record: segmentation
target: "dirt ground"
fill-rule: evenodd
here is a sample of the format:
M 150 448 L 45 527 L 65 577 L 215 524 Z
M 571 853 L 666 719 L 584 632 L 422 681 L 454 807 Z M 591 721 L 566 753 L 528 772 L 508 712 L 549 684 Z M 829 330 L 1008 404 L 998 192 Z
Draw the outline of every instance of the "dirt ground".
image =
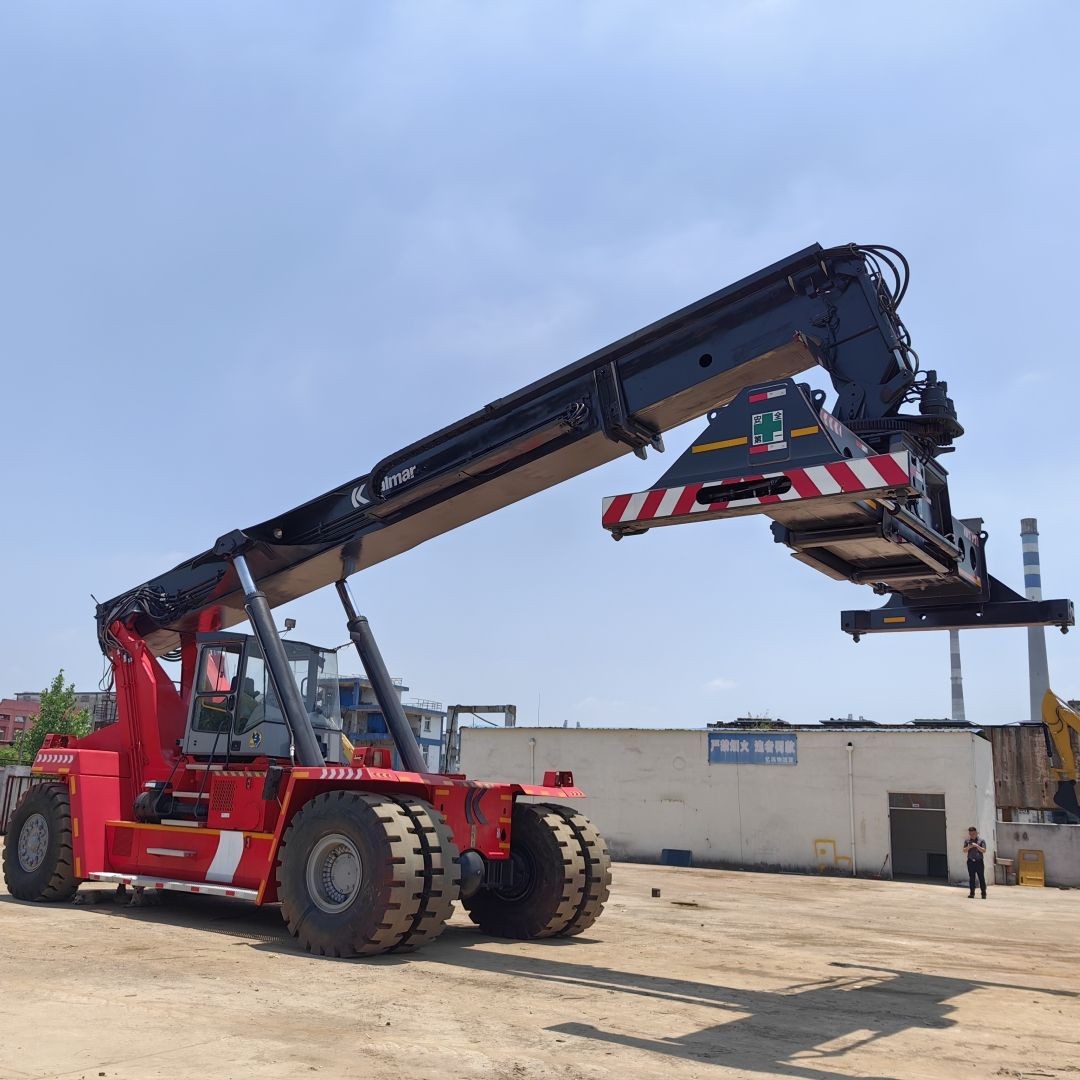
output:
M 986 903 L 946 886 L 769 875 L 617 864 L 611 904 L 599 922 L 578 940 L 520 943 L 480 936 L 460 911 L 438 943 L 414 954 L 355 961 L 318 960 L 295 950 L 275 910 L 172 893 L 161 907 L 131 908 L 105 903 L 49 906 L 17 903 L 0 890 L 0 1078 L 292 1078 L 313 1076 L 424 1080 L 482 1077 L 499 1080 L 752 1077 L 863 1078 L 1049 1077 L 1080 1080 L 1080 892 L 994 887 Z

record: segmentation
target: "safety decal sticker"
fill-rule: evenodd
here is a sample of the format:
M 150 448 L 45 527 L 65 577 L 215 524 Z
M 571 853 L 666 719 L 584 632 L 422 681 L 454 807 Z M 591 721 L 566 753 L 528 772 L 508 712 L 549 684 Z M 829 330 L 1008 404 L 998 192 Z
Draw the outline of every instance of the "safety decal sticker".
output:
M 750 453 L 760 453 L 787 448 L 784 429 L 784 413 L 782 409 L 752 414 L 751 447 Z

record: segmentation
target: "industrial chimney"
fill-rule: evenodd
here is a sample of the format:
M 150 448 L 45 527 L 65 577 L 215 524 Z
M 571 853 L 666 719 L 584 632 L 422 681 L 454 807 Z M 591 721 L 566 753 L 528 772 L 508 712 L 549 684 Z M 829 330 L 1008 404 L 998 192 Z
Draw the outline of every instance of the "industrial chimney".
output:
M 959 643 L 959 630 L 949 630 L 951 673 L 952 701 L 951 717 L 954 721 L 965 722 L 964 700 Z
M 1029 676 L 1031 721 L 1041 722 L 1041 705 L 1043 697 L 1049 688 L 1048 661 L 1043 627 L 1028 627 Z M 1037 522 L 1036 518 L 1023 518 L 1021 522 L 1021 532 L 1024 572 L 1025 596 L 1030 600 L 1042 600 L 1040 558 L 1039 554 Z

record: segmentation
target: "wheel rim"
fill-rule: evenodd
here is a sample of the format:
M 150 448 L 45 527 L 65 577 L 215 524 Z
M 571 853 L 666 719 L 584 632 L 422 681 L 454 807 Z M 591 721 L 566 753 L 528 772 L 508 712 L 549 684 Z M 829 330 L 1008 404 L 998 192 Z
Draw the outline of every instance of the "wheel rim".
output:
M 363 877 L 362 861 L 355 845 L 349 838 L 339 833 L 333 833 L 320 838 L 312 848 L 307 858 L 306 877 L 309 896 L 319 909 L 331 914 L 343 911 L 353 903 L 359 892 Z
M 32 873 L 39 869 L 46 857 L 49 841 L 49 828 L 47 820 L 41 813 L 33 813 L 24 823 L 18 839 L 18 860 L 23 872 Z
M 534 862 L 531 853 L 526 849 L 517 848 L 511 850 L 510 860 L 512 865 L 512 885 L 506 886 L 492 890 L 506 903 L 519 903 L 527 900 L 532 893 L 536 875 Z

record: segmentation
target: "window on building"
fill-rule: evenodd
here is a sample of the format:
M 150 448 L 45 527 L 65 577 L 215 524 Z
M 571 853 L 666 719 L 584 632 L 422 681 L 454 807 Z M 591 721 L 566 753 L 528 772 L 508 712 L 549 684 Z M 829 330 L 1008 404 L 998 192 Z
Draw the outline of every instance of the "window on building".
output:
M 431 729 L 431 720 L 426 718 L 423 722 L 423 729 L 425 733 L 430 733 Z

